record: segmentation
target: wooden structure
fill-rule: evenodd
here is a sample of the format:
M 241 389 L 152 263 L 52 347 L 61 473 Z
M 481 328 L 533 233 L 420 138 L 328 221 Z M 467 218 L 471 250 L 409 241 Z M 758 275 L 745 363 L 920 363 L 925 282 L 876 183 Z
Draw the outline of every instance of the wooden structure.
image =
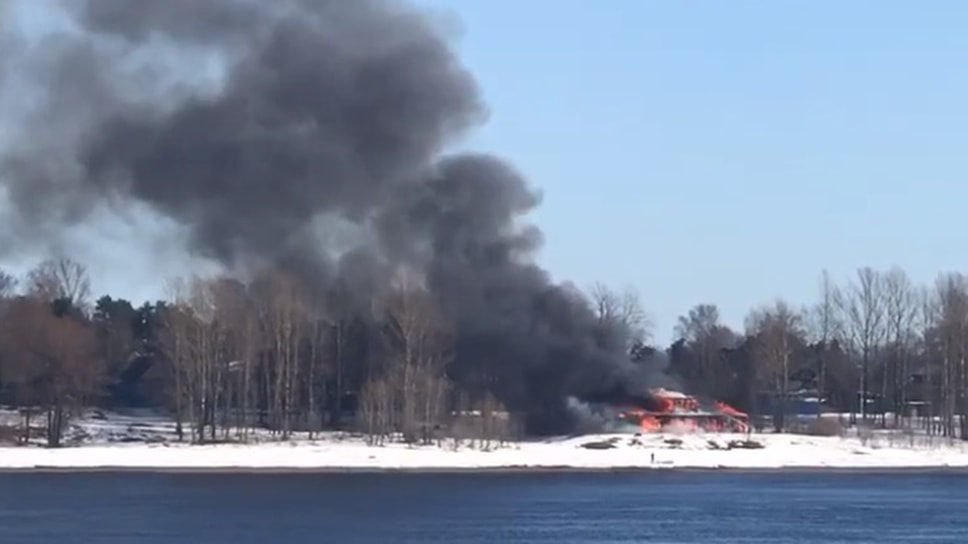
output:
M 697 398 L 680 392 L 663 389 L 654 389 L 649 392 L 649 398 L 654 401 L 649 408 L 633 407 L 624 408 L 619 415 L 621 419 L 635 425 L 645 432 L 659 432 L 664 430 L 679 429 L 693 431 L 746 433 L 749 429 L 748 415 L 722 402 L 714 401 L 707 407 L 703 407 Z

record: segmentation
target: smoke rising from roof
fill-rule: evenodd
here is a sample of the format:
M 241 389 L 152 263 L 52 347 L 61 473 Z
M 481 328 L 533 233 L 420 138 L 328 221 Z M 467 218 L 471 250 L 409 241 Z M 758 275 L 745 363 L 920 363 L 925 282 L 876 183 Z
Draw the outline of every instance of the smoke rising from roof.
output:
M 494 156 L 444 152 L 487 117 L 477 84 L 428 16 L 399 0 L 165 0 L 72 0 L 55 4 L 70 17 L 74 30 L 47 37 L 13 57 L 0 84 L 0 97 L 8 101 L 16 88 L 29 89 L 39 97 L 19 115 L 3 119 L 17 141 L 0 153 L 0 178 L 14 212 L 5 225 L 21 244 L 52 243 L 70 228 L 103 213 L 145 206 L 187 228 L 190 251 L 239 271 L 271 262 L 324 285 L 342 276 L 366 297 L 402 265 L 421 272 L 458 326 L 454 375 L 476 375 L 486 368 L 503 400 L 530 413 L 533 429 L 553 429 L 563 424 L 567 394 L 579 395 L 629 378 L 633 373 L 622 346 L 602 346 L 593 313 L 575 290 L 553 284 L 531 257 L 542 241 L 538 229 L 520 222 L 542 199 L 512 166 Z

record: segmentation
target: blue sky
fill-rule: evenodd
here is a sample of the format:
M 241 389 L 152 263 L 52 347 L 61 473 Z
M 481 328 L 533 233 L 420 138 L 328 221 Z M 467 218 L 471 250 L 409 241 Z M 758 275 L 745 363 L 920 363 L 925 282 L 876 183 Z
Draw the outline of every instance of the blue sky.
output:
M 657 340 L 669 339 L 676 317 L 698 302 L 716 302 L 728 323 L 739 328 L 749 307 L 781 296 L 798 305 L 816 298 L 821 270 L 827 268 L 836 280 L 849 278 L 858 266 L 903 266 L 917 281 L 931 281 L 939 271 L 968 269 L 968 232 L 962 225 L 968 188 L 963 148 L 968 130 L 968 32 L 968 3 L 891 1 L 774 1 L 524 0 L 423 0 L 424 4 L 445 8 L 461 18 L 464 31 L 458 42 L 463 58 L 479 78 L 493 113 L 489 122 L 469 143 L 507 156 L 546 194 L 544 204 L 534 218 L 548 238 L 540 259 L 559 279 L 636 286 L 655 320 Z
M 960 213 L 968 197 L 962 148 L 968 127 L 968 74 L 963 65 L 968 49 L 968 3 L 854 0 L 745 1 L 573 0 L 418 0 L 458 16 L 463 27 L 456 43 L 464 60 L 479 79 L 491 110 L 490 120 L 464 145 L 505 155 L 546 195 L 534 218 L 548 239 L 539 259 L 558 278 L 584 287 L 595 281 L 638 288 L 655 322 L 657 341 L 669 340 L 676 317 L 697 303 L 716 302 L 729 325 L 740 327 L 748 308 L 781 296 L 798 305 L 814 300 L 822 268 L 841 281 L 858 267 L 902 265 L 917 281 L 931 281 L 939 271 L 968 270 L 968 236 Z M 157 296 L 144 287 L 154 265 L 131 263 L 126 278 L 104 279 L 96 286 L 135 298 Z

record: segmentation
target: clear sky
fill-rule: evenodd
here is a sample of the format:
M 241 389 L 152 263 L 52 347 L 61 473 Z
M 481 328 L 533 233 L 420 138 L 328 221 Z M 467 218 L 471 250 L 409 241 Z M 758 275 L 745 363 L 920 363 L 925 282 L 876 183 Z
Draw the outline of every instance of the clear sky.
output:
M 740 327 L 749 307 L 781 296 L 799 305 L 816 296 L 820 271 L 826 267 L 837 280 L 847 278 L 858 266 L 904 266 L 916 281 L 930 281 L 939 270 L 968 270 L 968 236 L 962 212 L 968 199 L 964 153 L 968 123 L 968 31 L 968 1 L 731 0 L 419 0 L 457 15 L 464 29 L 456 41 L 464 59 L 478 77 L 492 111 L 490 121 L 467 143 L 469 147 L 494 151 L 510 159 L 546 196 L 534 218 L 548 239 L 540 260 L 556 277 L 585 287 L 594 281 L 638 288 L 655 322 L 657 341 L 669 340 L 676 317 L 697 303 L 716 302 L 729 325 Z M 138 273 L 118 283 L 136 289 L 153 271 L 130 267 Z
M 657 325 L 656 339 L 668 340 L 677 315 L 700 302 L 716 302 L 728 323 L 739 328 L 749 307 L 781 296 L 799 305 L 816 297 L 821 269 L 827 268 L 836 280 L 848 278 L 857 267 L 902 265 L 918 281 L 931 281 L 940 270 L 968 270 L 968 231 L 965 226 L 968 179 L 964 148 L 968 129 L 968 2 L 861 0 L 740 1 L 574 0 L 422 0 L 460 15 L 464 31 L 459 43 L 464 59 L 479 77 L 493 112 L 489 123 L 471 143 L 510 157 L 546 195 L 536 219 L 548 237 L 541 261 L 559 278 L 585 285 L 594 280 L 638 287 Z

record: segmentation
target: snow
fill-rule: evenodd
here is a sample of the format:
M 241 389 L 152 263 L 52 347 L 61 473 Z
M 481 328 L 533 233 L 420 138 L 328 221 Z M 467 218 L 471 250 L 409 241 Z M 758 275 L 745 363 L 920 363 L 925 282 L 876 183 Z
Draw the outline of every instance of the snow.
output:
M 263 434 L 256 434 L 252 444 L 189 445 L 174 441 L 174 425 L 163 418 L 144 415 L 108 415 L 96 418 L 87 418 L 73 425 L 67 436 L 74 446 L 57 449 L 9 446 L 0 448 L 0 469 L 227 469 L 254 470 L 258 469 L 373 470 L 404 469 L 421 470 L 555 468 L 586 469 L 649 468 L 839 468 L 860 469 L 968 467 L 968 446 L 942 438 L 877 434 L 865 441 L 858 438 L 820 437 L 785 434 L 753 434 L 751 439 L 764 447 L 760 449 L 727 448 L 730 441 L 745 441 L 747 435 L 703 434 L 608 434 L 523 442 L 491 448 L 471 447 L 466 441 L 457 448 L 451 440 L 432 446 L 387 445 L 378 447 L 367 446 L 361 436 L 331 433 L 310 440 L 304 436 L 287 441 L 271 441 Z

